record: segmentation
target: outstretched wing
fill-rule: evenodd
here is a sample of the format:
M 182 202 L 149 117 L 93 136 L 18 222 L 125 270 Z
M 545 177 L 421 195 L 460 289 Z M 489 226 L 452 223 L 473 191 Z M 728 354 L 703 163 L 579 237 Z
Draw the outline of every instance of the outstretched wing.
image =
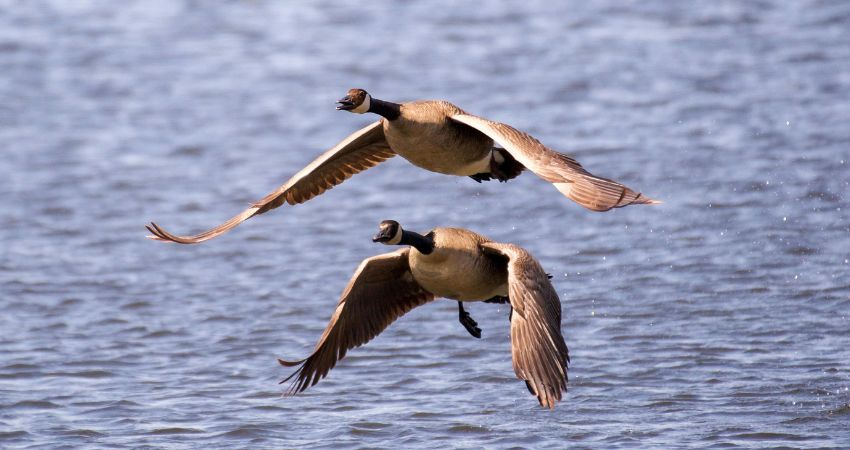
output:
M 374 338 L 399 317 L 416 307 L 431 301 L 436 297 L 425 290 L 413 279 L 408 262 L 408 247 L 394 252 L 369 258 L 363 261 L 349 282 L 328 325 L 311 355 L 305 359 L 291 362 L 279 359 L 280 364 L 287 366 L 300 366 L 294 373 L 280 383 L 293 380 L 286 395 L 293 395 L 319 382 L 350 349 L 364 344 Z
M 654 204 L 659 202 L 634 191 L 623 185 L 612 180 L 595 176 L 582 167 L 580 163 L 568 156 L 555 151 L 543 145 L 535 138 L 508 125 L 468 114 L 457 114 L 450 117 L 455 121 L 471 126 L 492 139 L 506 150 L 519 162 L 541 178 L 554 184 L 559 191 L 583 207 L 596 211 L 605 211 L 634 204 Z
M 218 226 L 207 231 L 191 236 L 177 236 L 166 231 L 155 223 L 151 223 L 145 227 L 154 235 L 148 237 L 156 240 L 169 241 L 184 244 L 195 244 L 211 239 L 230 230 L 251 217 L 261 214 L 287 203 L 293 205 L 304 202 L 341 183 L 353 175 L 376 165 L 394 156 L 395 152 L 390 148 L 384 137 L 382 122 L 377 121 L 357 131 L 319 157 L 277 189 L 247 209 Z
M 531 393 L 537 397 L 541 405 L 552 409 L 561 398 L 567 387 L 569 353 L 561 333 L 561 307 L 559 299 L 545 272 L 537 261 L 525 250 L 515 245 L 489 242 L 480 245 L 483 251 L 500 255 L 508 259 L 508 275 L 509 297 L 513 312 L 511 316 L 511 333 L 513 366 L 517 377 L 526 381 L 526 385 Z

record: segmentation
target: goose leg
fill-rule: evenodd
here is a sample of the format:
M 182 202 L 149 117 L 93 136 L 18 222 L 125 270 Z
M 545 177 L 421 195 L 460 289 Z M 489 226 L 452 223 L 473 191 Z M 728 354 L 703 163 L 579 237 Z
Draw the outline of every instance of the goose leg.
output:
M 458 301 L 459 313 L 459 321 L 472 336 L 476 338 L 481 338 L 481 329 L 477 326 L 477 322 L 473 319 L 471 317 L 468 312 L 465 311 L 462 305 L 462 302 Z

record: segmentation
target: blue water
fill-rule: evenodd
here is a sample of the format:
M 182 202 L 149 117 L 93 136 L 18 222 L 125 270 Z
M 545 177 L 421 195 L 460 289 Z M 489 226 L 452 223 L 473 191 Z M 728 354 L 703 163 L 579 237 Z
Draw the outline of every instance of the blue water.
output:
M 850 3 L 837 1 L 644 2 L 418 2 L 143 1 L 0 1 L 0 448 L 498 448 L 849 447 L 850 430 Z M 369 240 L 383 218 L 425 233 L 433 226 L 461 226 L 529 249 L 551 274 L 562 301 L 564 334 L 571 353 L 569 393 L 553 412 L 541 409 L 512 371 L 506 306 L 474 304 L 467 308 L 483 329 L 483 340 L 472 339 L 457 322 L 455 302 L 440 301 L 412 311 L 367 345 L 354 350 L 320 383 L 295 398 L 281 398 L 283 371 L 275 358 L 304 358 L 319 337 L 345 284 L 362 259 L 389 250 Z M 382 100 L 444 98 L 475 114 L 512 124 L 576 158 L 597 175 L 612 177 L 666 203 L 598 214 L 583 210 L 529 174 L 502 185 L 424 172 L 397 158 L 355 177 L 307 204 L 275 210 L 201 246 L 176 246 L 146 240 L 143 225 L 151 219 L 180 234 L 216 225 L 275 188 L 320 153 L 374 118 L 335 112 L 333 103 L 351 87 L 363 87 Z

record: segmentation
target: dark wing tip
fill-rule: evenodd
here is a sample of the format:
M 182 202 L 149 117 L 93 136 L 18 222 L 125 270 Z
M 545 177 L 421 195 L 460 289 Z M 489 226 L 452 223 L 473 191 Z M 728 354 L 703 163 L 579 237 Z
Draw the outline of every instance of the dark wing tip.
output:
M 202 242 L 216 236 L 219 232 L 214 233 L 211 231 L 218 231 L 219 226 L 215 229 L 195 236 L 189 236 L 187 237 L 174 235 L 166 231 L 161 227 L 152 221 L 151 223 L 145 227 L 153 234 L 147 237 L 154 240 L 184 244 L 194 244 Z
M 320 377 L 316 376 L 311 385 L 310 380 L 313 376 L 308 370 L 305 365 L 308 362 L 309 358 L 296 361 L 288 361 L 278 358 L 278 362 L 281 366 L 288 367 L 300 366 L 288 376 L 279 382 L 278 384 L 283 384 L 289 382 L 289 386 L 282 394 L 283 397 L 290 397 L 302 392 L 312 385 L 319 381 Z
M 145 225 L 145 227 L 151 234 L 146 236 L 146 238 L 150 239 L 157 240 L 159 239 L 155 232 L 153 227 L 151 226 L 153 225 L 147 224 L 149 225 Z
M 160 241 L 172 242 L 176 243 L 187 244 L 196 243 L 190 239 L 183 238 L 172 234 L 166 231 L 155 223 L 151 221 L 151 223 L 145 227 L 154 235 L 149 237 L 149 238 Z
M 277 359 L 277 360 L 279 364 L 285 367 L 293 367 L 301 364 L 307 360 L 305 359 L 304 359 L 296 361 L 287 361 L 280 358 Z
M 147 226 L 146 224 L 145 227 L 152 235 L 145 236 L 149 239 L 160 241 L 171 241 L 158 225 L 157 226 L 154 222 L 150 222 Z

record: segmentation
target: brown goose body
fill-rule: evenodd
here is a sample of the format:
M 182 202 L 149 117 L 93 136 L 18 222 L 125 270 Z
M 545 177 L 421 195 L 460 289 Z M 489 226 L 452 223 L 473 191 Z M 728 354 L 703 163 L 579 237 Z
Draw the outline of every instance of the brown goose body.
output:
M 513 244 L 493 242 L 471 231 L 457 228 L 436 228 L 426 235 L 405 231 L 396 221 L 384 221 L 374 241 L 406 247 L 396 251 L 368 258 L 360 264 L 342 294 L 333 315 L 313 351 L 307 358 L 295 361 L 279 360 L 281 365 L 298 369 L 280 383 L 292 380 L 287 395 L 294 395 L 319 382 L 353 348 L 367 343 L 408 311 L 444 296 L 465 300 L 482 300 L 494 293 L 507 296 L 510 304 L 511 353 L 515 374 L 544 407 L 553 408 L 567 389 L 568 349 L 561 332 L 561 305 L 555 290 L 541 266 L 527 251 Z
M 517 176 L 526 169 L 554 186 L 563 194 L 585 208 L 595 211 L 605 211 L 630 205 L 660 203 L 615 181 L 593 175 L 574 159 L 545 146 L 533 137 L 508 125 L 469 114 L 447 101 L 435 100 L 416 101 L 398 104 L 374 99 L 363 89 L 351 89 L 338 108 L 357 113 L 376 113 L 384 118 L 357 131 L 320 156 L 278 188 L 240 213 L 216 227 L 195 235 L 187 236 L 173 235 L 154 223 L 147 225 L 153 239 L 188 244 L 203 242 L 224 233 L 250 218 L 286 204 L 295 205 L 306 201 L 341 183 L 350 177 L 396 155 L 400 155 L 413 164 L 429 171 L 452 175 L 469 176 L 477 181 L 495 179 L 506 181 Z
M 416 166 L 431 171 L 449 175 L 468 176 L 491 171 L 489 166 L 493 145 L 492 139 L 468 126 L 455 122 L 450 119 L 454 114 L 466 114 L 461 109 L 446 101 L 430 100 L 401 103 L 399 117 L 393 120 L 383 119 L 383 128 L 386 141 L 395 152 Z
M 504 262 L 484 253 L 481 249 L 481 245 L 492 241 L 469 230 L 458 228 L 436 228 L 429 233 L 434 242 L 434 250 L 429 254 L 424 254 L 412 246 L 408 256 L 410 269 L 413 277 L 423 288 L 437 296 L 462 301 L 483 301 L 497 296 L 508 297 L 507 276 L 507 269 Z

